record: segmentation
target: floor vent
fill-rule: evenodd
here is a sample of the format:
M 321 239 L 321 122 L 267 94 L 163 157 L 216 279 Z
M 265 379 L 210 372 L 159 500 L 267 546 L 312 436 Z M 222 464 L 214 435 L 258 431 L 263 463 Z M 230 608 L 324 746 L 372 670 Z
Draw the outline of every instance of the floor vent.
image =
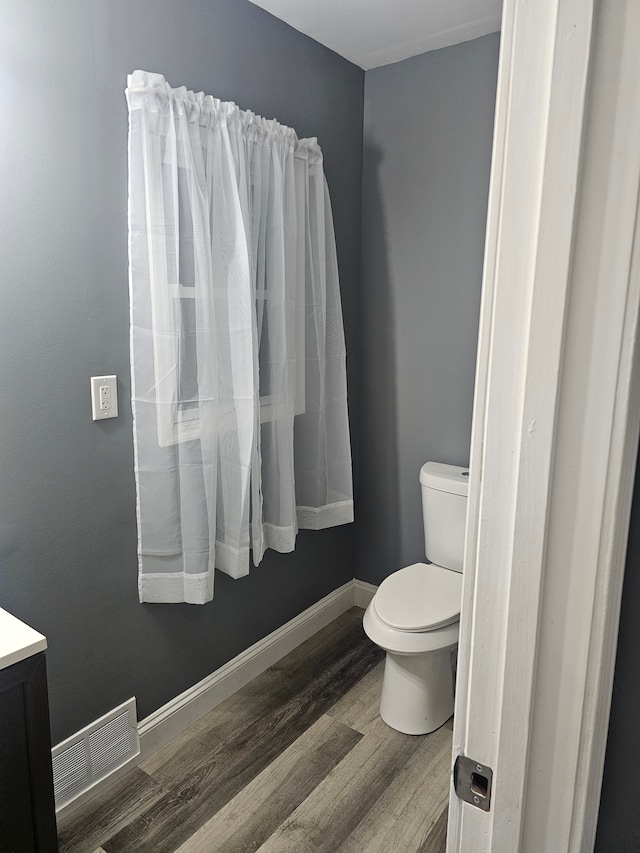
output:
M 56 805 L 58 810 L 85 792 L 139 754 L 140 750 L 137 723 L 135 698 L 134 697 L 52 749 L 53 774 Z

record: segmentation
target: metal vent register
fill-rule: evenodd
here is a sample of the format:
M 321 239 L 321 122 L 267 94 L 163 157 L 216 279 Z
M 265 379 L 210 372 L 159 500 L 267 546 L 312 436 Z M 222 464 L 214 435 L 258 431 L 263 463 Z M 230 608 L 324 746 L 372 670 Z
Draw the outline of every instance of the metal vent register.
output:
M 134 697 L 52 749 L 53 778 L 56 808 L 61 808 L 139 754 L 140 750 L 137 723 L 135 698 Z

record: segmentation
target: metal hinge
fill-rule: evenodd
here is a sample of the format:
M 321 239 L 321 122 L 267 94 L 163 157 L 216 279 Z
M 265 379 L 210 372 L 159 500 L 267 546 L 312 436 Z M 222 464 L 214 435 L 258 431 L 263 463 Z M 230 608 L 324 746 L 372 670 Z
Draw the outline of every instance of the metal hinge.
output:
M 454 767 L 454 786 L 457 796 L 464 801 L 476 807 L 488 812 L 490 808 L 493 772 L 491 768 L 468 757 L 460 755 L 456 759 Z

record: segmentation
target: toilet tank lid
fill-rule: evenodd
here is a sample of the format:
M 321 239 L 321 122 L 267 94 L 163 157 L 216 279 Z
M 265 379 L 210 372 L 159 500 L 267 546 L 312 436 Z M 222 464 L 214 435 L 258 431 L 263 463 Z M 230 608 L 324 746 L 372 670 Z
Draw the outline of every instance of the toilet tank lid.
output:
M 468 467 L 464 467 L 454 466 L 442 463 L 432 462 L 427 462 L 422 467 L 420 471 L 420 483 L 424 486 L 453 494 L 467 496 L 468 494 L 469 471 Z

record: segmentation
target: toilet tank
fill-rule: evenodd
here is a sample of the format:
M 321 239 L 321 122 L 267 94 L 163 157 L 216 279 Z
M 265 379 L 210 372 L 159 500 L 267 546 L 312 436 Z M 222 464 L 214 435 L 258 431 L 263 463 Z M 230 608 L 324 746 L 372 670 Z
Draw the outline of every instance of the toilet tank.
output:
M 468 468 L 454 466 L 433 462 L 429 462 L 422 466 L 420 473 L 426 558 L 431 562 L 443 567 L 462 572 L 465 534 L 469 473 Z

